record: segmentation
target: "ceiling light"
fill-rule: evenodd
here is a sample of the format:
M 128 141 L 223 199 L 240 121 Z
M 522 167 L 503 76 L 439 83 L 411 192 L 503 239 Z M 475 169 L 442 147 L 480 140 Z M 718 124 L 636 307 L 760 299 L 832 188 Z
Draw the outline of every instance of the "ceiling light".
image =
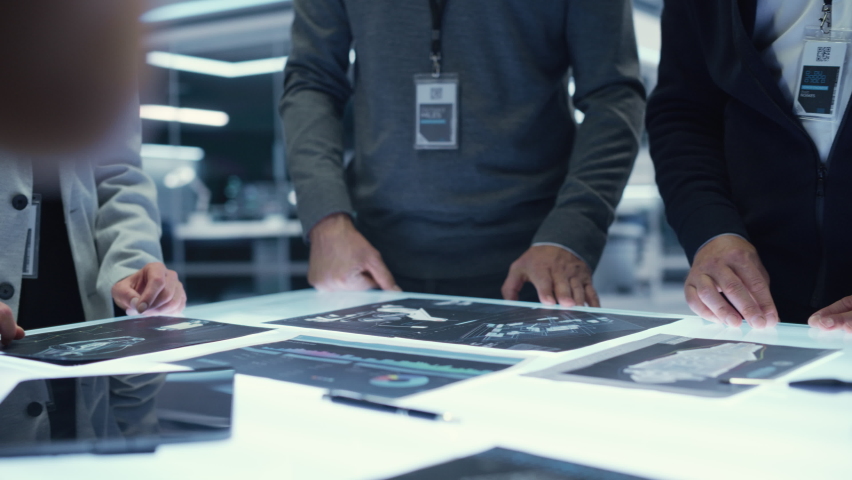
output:
M 188 108 L 179 108 L 170 106 L 158 105 L 140 105 L 140 117 L 144 119 L 175 122 L 221 127 L 227 125 L 229 121 L 229 117 L 226 112 Z
M 205 155 L 204 150 L 198 147 L 165 145 L 155 144 L 142 144 L 141 149 L 141 157 L 148 159 L 177 160 L 182 161 L 199 161 L 203 159 Z
M 238 62 L 230 62 L 186 55 L 157 51 L 147 53 L 147 63 L 154 66 L 188 72 L 204 74 L 228 78 L 232 78 L 282 72 L 288 57 L 284 56 Z
M 141 21 L 150 23 L 176 20 L 198 16 L 219 13 L 238 9 L 269 5 L 280 3 L 288 3 L 288 0 L 196 0 L 176 4 L 168 5 L 152 9 L 141 16 Z

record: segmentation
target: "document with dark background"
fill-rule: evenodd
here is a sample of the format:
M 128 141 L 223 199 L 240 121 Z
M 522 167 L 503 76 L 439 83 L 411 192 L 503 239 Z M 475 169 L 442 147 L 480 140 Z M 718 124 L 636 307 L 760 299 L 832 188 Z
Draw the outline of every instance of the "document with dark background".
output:
M 679 318 L 664 318 L 535 307 L 508 306 L 459 300 L 404 299 L 396 301 L 372 304 L 320 314 L 270 322 L 275 324 L 389 337 L 398 337 L 510 350 L 535 350 L 556 352 L 576 349 L 675 322 Z
M 656 335 L 649 338 L 629 343 L 527 375 L 534 377 L 560 381 L 571 381 L 632 388 L 647 389 L 709 397 L 726 397 L 755 387 L 722 383 L 721 380 L 737 377 L 742 378 L 769 379 L 776 378 L 837 351 L 835 350 L 806 348 L 763 344 L 750 342 L 703 339 L 666 335 Z
M 486 356 L 375 344 L 360 343 L 301 336 L 291 340 L 248 347 L 213 354 L 175 363 L 194 368 L 204 368 L 226 366 L 233 368 L 241 374 L 268 378 L 318 387 L 351 391 L 363 394 L 395 398 L 434 389 L 460 381 L 505 369 L 521 361 L 519 358 Z
M 434 479 L 449 480 L 640 480 L 642 478 L 529 454 L 501 448 L 495 448 L 479 454 L 455 460 L 392 478 L 387 480 L 430 480 Z
M 206 320 L 197 320 L 180 317 L 152 316 L 111 322 L 98 325 L 84 326 L 55 332 L 30 335 L 2 349 L 3 354 L 60 364 L 82 364 L 168 350 L 188 346 L 236 338 L 270 330 L 266 328 L 242 326 Z

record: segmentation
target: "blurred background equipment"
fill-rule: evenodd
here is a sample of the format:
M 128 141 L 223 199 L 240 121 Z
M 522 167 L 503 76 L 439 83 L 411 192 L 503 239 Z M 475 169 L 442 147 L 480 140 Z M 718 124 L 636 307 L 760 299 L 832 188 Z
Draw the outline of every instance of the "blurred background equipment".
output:
M 298 201 L 287 178 L 281 126 L 276 108 L 282 92 L 283 70 L 290 48 L 290 27 L 294 15 L 291 0 L 151 0 L 147 11 L 140 17 L 147 30 L 142 57 L 146 60 L 148 85 L 141 95 L 145 168 L 157 179 L 165 225 L 164 245 L 169 265 L 181 274 L 192 302 L 199 303 L 306 287 L 307 251 L 294 209 Z M 606 307 L 640 310 L 689 312 L 683 300 L 682 284 L 688 269 L 686 259 L 665 219 L 654 180 L 653 167 L 645 141 L 618 211 L 595 281 Z M 659 18 L 663 0 L 636 0 L 634 15 L 643 77 L 649 92 L 655 84 L 660 45 Z M 576 111 L 576 120 L 582 122 L 582 112 Z

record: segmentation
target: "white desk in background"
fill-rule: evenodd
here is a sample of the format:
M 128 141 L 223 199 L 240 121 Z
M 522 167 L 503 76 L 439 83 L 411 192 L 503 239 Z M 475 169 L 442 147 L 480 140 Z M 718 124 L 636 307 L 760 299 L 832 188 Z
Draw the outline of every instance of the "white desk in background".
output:
M 307 262 L 293 262 L 290 257 L 290 242 L 292 238 L 301 238 L 302 228 L 298 220 L 287 219 L 280 215 L 272 215 L 262 220 L 247 221 L 214 221 L 202 214 L 195 214 L 188 223 L 175 226 L 173 234 L 173 260 L 169 265 L 183 280 L 188 276 L 194 277 L 251 276 L 255 280 L 255 292 L 286 291 L 291 289 L 291 275 L 307 275 Z M 230 241 L 246 240 L 251 242 L 253 259 L 249 262 L 188 262 L 186 258 L 187 242 L 210 241 Z M 274 285 L 274 288 L 265 288 L 266 284 Z
M 0 478 L 171 479 L 373 479 L 384 478 L 497 446 L 652 478 L 675 479 L 852 479 L 852 393 L 823 394 L 773 385 L 762 386 L 726 399 L 710 399 L 648 391 L 551 381 L 518 376 L 625 342 L 659 333 L 807 347 L 836 348 L 846 351 L 796 371 L 790 379 L 836 377 L 852 380 L 852 335 L 837 332 L 821 333 L 804 326 L 784 325 L 769 331 L 720 327 L 692 317 L 673 324 L 578 350 L 559 354 L 526 352 L 530 360 L 514 368 L 403 399 L 400 404 L 431 411 L 450 412 L 461 420 L 457 423 L 438 423 L 332 404 L 322 399 L 323 389 L 240 375 L 236 379 L 233 436 L 227 441 L 163 446 L 154 454 L 104 456 L 80 455 L 0 459 Z M 377 343 L 423 346 L 422 342 L 283 327 L 273 332 L 212 344 L 75 367 L 61 367 L 0 356 L 0 397 L 10 390 L 17 379 L 82 374 L 129 373 L 136 370 L 159 368 L 157 364 L 255 344 L 279 341 L 302 334 Z M 189 308 L 186 316 L 248 325 L 406 297 L 441 298 L 437 296 L 378 292 L 337 294 L 300 291 Z M 482 348 L 429 343 L 429 348 L 482 352 Z M 488 354 L 518 353 L 488 349 Z

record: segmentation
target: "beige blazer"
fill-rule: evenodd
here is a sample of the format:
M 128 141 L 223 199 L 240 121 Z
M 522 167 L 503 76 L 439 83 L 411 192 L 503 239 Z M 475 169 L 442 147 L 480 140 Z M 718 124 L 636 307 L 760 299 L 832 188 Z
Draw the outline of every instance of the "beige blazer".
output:
M 101 144 L 75 156 L 62 159 L 60 170 L 61 191 L 65 216 L 83 306 L 87 320 L 113 317 L 112 287 L 120 280 L 134 273 L 148 263 L 163 261 L 159 239 L 161 233 L 155 183 L 142 171 L 140 158 L 141 134 L 138 106 L 134 104 Z M 31 203 L 23 210 L 14 209 L 11 199 L 21 194 L 32 200 L 32 159 L 0 150 L 0 288 L 11 286 L 14 292 L 11 298 L 0 301 L 8 305 L 18 315 L 28 214 Z

